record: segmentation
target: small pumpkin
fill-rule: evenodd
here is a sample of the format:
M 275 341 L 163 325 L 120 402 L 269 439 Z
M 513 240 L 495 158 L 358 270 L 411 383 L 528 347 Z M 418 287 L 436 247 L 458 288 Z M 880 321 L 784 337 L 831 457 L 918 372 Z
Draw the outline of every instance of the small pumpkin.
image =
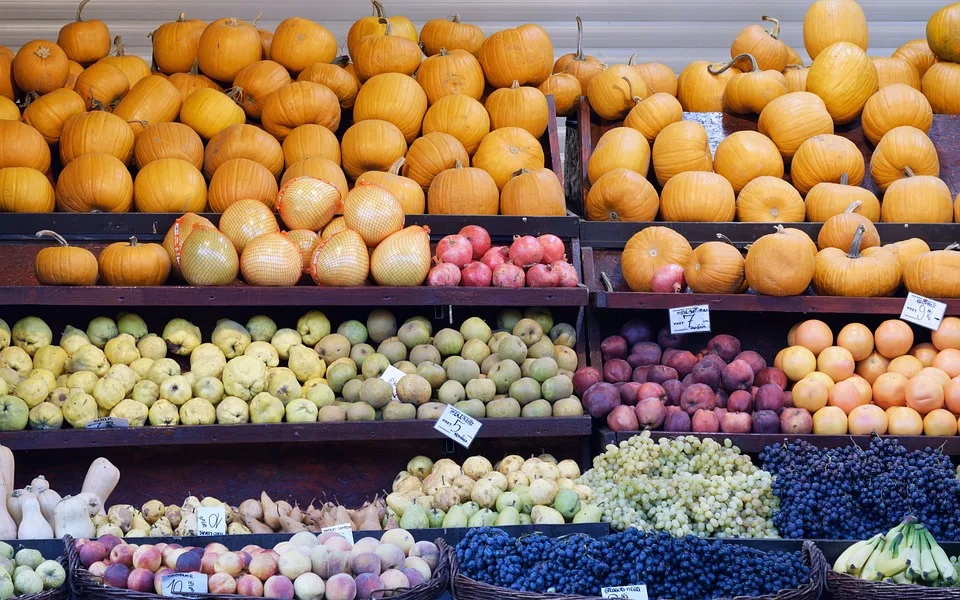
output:
M 793 158 L 790 171 L 792 183 L 801 194 L 806 194 L 817 184 L 823 182 L 839 182 L 841 176 L 846 173 L 849 185 L 859 185 L 864 178 L 865 166 L 863 155 L 854 143 L 848 139 L 834 134 L 824 134 L 815 136 L 805 141 L 800 147 Z
M 262 50 L 260 34 L 255 27 L 245 21 L 231 17 L 216 20 L 207 25 L 200 36 L 197 48 L 197 59 L 199 68 L 204 74 L 217 81 L 232 82 L 243 68 L 262 59 Z
M 477 56 L 484 71 L 488 83 L 495 88 L 509 87 L 515 79 L 522 85 L 538 86 L 550 76 L 554 59 L 554 50 L 549 34 L 539 25 L 525 24 L 518 27 L 501 30 L 490 35 L 482 43 Z
M 730 62 L 718 69 L 711 66 L 707 70 L 714 75 L 718 75 L 732 66 L 738 60 L 747 59 L 750 65 L 749 70 L 738 73 L 731 77 L 723 91 L 723 105 L 726 110 L 739 114 L 760 113 L 770 101 L 788 92 L 785 77 L 780 71 L 772 70 L 760 70 L 756 59 L 750 54 L 744 54 L 736 57 Z
M 68 89 L 72 91 L 75 91 L 76 80 L 85 69 L 80 64 L 73 61 L 69 61 L 69 73 L 68 78 L 63 87 L 64 89 Z
M 566 209 L 563 188 L 561 183 L 554 172 L 544 167 L 530 171 L 523 169 L 517 171 L 509 181 L 503 187 L 500 199 L 500 211 L 503 215 L 526 216 L 562 216 L 566 214 Z
M 34 40 L 23 45 L 12 60 L 12 73 L 18 87 L 23 90 L 28 92 L 32 91 L 42 95 L 62 87 L 66 82 L 69 75 L 69 59 L 62 49 L 54 43 L 46 40 Z
M 60 29 L 57 41 L 57 45 L 61 47 L 69 59 L 85 66 L 94 63 L 109 54 L 111 43 L 110 31 L 106 24 L 100 20 L 83 21 L 82 12 L 90 0 L 80 0 L 75 21 L 64 25 Z
M 485 106 L 490 116 L 491 128 L 496 129 L 507 127 L 517 127 L 527 130 L 535 137 L 540 138 L 546 130 L 548 122 L 548 108 L 546 98 L 540 90 L 534 87 L 525 86 L 521 87 L 515 80 L 512 87 L 495 90 L 489 95 L 486 101 Z
M 928 69 L 937 62 L 937 58 L 930 48 L 926 39 L 916 39 L 907 42 L 901 46 L 893 53 L 893 57 L 901 58 L 912 64 L 922 78 Z
M 679 102 L 674 96 L 664 92 L 657 92 L 637 104 L 624 119 L 624 126 L 639 130 L 651 144 L 667 125 L 682 121 L 683 109 Z
M 285 166 L 289 168 L 292 164 L 305 158 L 316 157 L 321 157 L 332 161 L 339 165 L 341 161 L 341 155 L 340 146 L 335 134 L 328 128 L 315 124 L 307 124 L 294 128 L 285 138 L 282 145 L 282 152 Z
M 301 125 L 312 123 L 324 126 L 334 131 L 339 127 L 341 115 L 339 101 L 334 93 L 325 86 L 307 81 L 297 81 L 282 87 L 268 98 L 263 108 L 261 116 L 263 127 L 281 141 L 295 128 Z
M 477 57 L 484 38 L 483 30 L 475 25 L 461 22 L 459 15 L 454 15 L 449 19 L 434 19 L 426 22 L 420 32 L 420 42 L 426 55 L 431 56 L 437 54 L 442 47 L 449 50 L 462 49 Z
M 11 100 L 18 100 L 22 95 L 22 91 L 17 84 L 13 72 L 12 63 L 15 57 L 10 49 L 0 45 L 0 77 L 0 95 Z
M 175 21 L 162 24 L 151 34 L 152 44 L 152 55 L 159 71 L 171 75 L 177 73 L 188 73 L 194 66 L 198 57 L 198 50 L 200 38 L 207 24 L 203 21 L 196 19 L 187 20 L 184 13 L 180 13 Z
M 422 131 L 424 135 L 436 132 L 446 133 L 458 139 L 471 156 L 475 153 L 484 137 L 490 132 L 490 118 L 484 106 L 479 101 L 464 95 L 459 94 L 442 97 L 427 110 L 422 122 Z
M 802 294 L 810 286 L 815 270 L 816 247 L 812 240 L 802 231 L 777 225 L 774 233 L 762 236 L 751 245 L 745 257 L 745 279 L 750 288 L 763 295 L 776 296 L 793 296 Z
M 652 157 L 656 177 L 661 186 L 666 184 L 673 176 L 686 171 L 712 171 L 713 163 L 707 133 L 701 124 L 690 121 L 680 121 L 666 126 L 653 144 Z
M 0 168 L 15 167 L 28 167 L 44 173 L 49 169 L 51 164 L 50 149 L 43 137 L 36 129 L 19 121 L 3 120 L 0 124 Z
M 59 149 L 61 162 L 64 166 L 86 153 L 106 153 L 115 157 L 125 165 L 129 163 L 132 156 L 135 138 L 132 128 L 120 117 L 104 111 L 95 111 L 71 116 L 64 124 L 61 134 Z
M 351 53 L 356 75 L 361 83 L 377 75 L 384 73 L 401 73 L 407 75 L 413 75 L 421 65 L 421 51 L 416 42 L 402 36 L 394 34 L 392 24 L 385 19 L 380 19 L 381 24 L 385 26 L 384 34 L 367 35 L 361 38 L 356 47 Z
M 67 89 L 59 88 L 30 102 L 25 108 L 22 116 L 23 122 L 37 129 L 48 143 L 53 144 L 58 142 L 65 122 L 71 117 L 85 112 L 83 99 L 75 92 Z
M 804 141 L 819 134 L 832 134 L 834 130 L 834 123 L 823 101 L 815 94 L 808 92 L 792 92 L 779 97 L 771 101 L 760 114 L 758 122 L 758 131 L 767 136 L 775 143 L 785 159 L 792 158 Z
M 879 190 L 885 191 L 891 183 L 906 176 L 908 167 L 914 175 L 924 175 L 939 176 L 940 170 L 939 158 L 934 144 L 924 132 L 916 128 L 908 126 L 900 126 L 892 129 L 883 136 L 876 147 L 870 163 L 870 171 L 872 179 Z
M 942 180 L 934 176 L 913 176 L 911 168 L 906 167 L 906 177 L 892 182 L 886 190 L 881 207 L 881 221 L 895 223 L 950 223 L 954 221 L 954 200 L 948 187 Z
M 927 98 L 917 90 L 904 84 L 894 84 L 882 88 L 867 101 L 861 117 L 861 124 L 864 135 L 872 144 L 877 144 L 886 133 L 895 127 L 902 126 L 912 126 L 926 133 L 932 125 L 933 111 Z
M 239 98 L 239 104 L 248 117 L 256 119 L 261 117 L 264 105 L 269 98 L 280 89 L 291 82 L 289 74 L 283 66 L 271 60 L 261 60 L 247 66 L 237 73 L 232 90 L 240 92 Z
M 553 73 L 568 73 L 576 77 L 582 89 L 586 89 L 593 78 L 607 67 L 597 58 L 584 54 L 583 47 L 583 25 L 582 20 L 578 14 L 576 18 L 577 30 L 577 41 L 576 52 L 563 55 L 556 60 L 553 67 Z
M 649 95 L 643 79 L 637 71 L 628 65 L 614 65 L 601 72 L 591 79 L 587 88 L 587 97 L 593 110 L 601 117 L 608 120 L 619 120 L 624 118 L 637 103 Z
M 716 235 L 724 241 L 712 241 L 701 244 L 693 250 L 690 260 L 684 269 L 684 279 L 694 293 L 717 294 L 732 294 L 739 293 L 743 290 L 745 279 L 744 268 L 744 258 L 738 249 L 727 239 L 721 234 Z
M 500 193 L 494 180 L 487 171 L 474 167 L 465 167 L 459 160 L 454 168 L 443 171 L 434 178 L 427 193 L 428 213 L 433 214 L 468 214 L 495 215 L 499 213 Z
M 821 250 L 816 257 L 813 281 L 813 288 L 819 295 L 861 297 L 882 297 L 891 295 L 899 287 L 901 280 L 901 269 L 897 256 L 891 250 L 877 246 L 862 249 L 862 240 L 866 232 L 866 225 L 862 223 L 855 228 L 849 251 L 831 247 Z
M 366 183 L 379 185 L 385 188 L 395 196 L 403 209 L 404 214 L 424 214 L 425 206 L 425 192 L 416 181 L 399 173 L 406 159 L 399 157 L 387 172 L 375 171 L 370 171 L 357 178 L 357 186 Z M 456 164 L 462 164 L 458 160 Z
M 591 184 L 596 182 L 605 174 L 617 168 L 626 168 L 636 172 L 645 178 L 648 172 L 651 152 L 649 144 L 644 136 L 636 130 L 628 127 L 618 127 L 609 130 L 602 135 L 594 148 L 589 160 L 587 170 L 589 180 Z
M 736 204 L 736 217 L 739 222 L 766 222 L 777 223 L 804 222 L 806 208 L 803 199 L 794 187 L 780 177 L 768 176 L 761 176 L 753 179 L 742 188 L 737 197 Z
M 469 164 L 469 157 L 466 151 L 457 139 L 446 133 L 431 133 L 417 139 L 410 145 L 403 168 L 403 175 L 417 182 L 424 190 L 428 189 L 435 176 L 446 169 L 454 168 L 456 163 Z
M 21 118 L 21 113 L 19 107 L 11 100 L 3 96 L 0 96 L 0 120 L 8 120 L 19 121 Z
M 916 256 L 908 260 L 903 270 L 903 281 L 907 291 L 930 298 L 953 298 L 960 297 L 960 252 L 955 251 L 959 247 L 955 242 L 943 250 L 927 252 Z
M 479 100 L 483 94 L 485 83 L 483 71 L 477 59 L 470 53 L 464 50 L 453 50 L 448 52 L 445 48 L 441 48 L 440 52 L 424 60 L 417 71 L 417 81 L 424 90 L 431 105 L 442 97 L 455 94 L 462 94 Z
M 59 246 L 43 248 L 39 251 L 35 260 L 35 277 L 41 285 L 91 286 L 96 284 L 99 273 L 99 267 L 96 257 L 87 249 L 69 245 L 63 237 L 55 232 L 48 230 L 43 230 L 36 233 L 36 238 L 51 238 L 57 242 Z
M 247 158 L 255 161 L 266 167 L 276 178 L 280 176 L 284 167 L 284 156 L 279 142 L 263 130 L 252 125 L 242 124 L 236 124 L 228 127 L 211 138 L 205 150 L 204 173 L 207 177 L 212 177 L 220 166 L 227 161 L 236 158 Z
M 152 243 L 140 244 L 136 237 L 130 237 L 128 242 L 117 242 L 109 245 L 101 251 L 99 258 L 100 273 L 104 283 L 111 286 L 130 287 L 155 286 L 163 285 L 169 277 L 171 266 L 168 255 L 161 245 Z
M 364 84 L 357 96 L 353 112 L 353 117 L 355 122 L 371 119 L 383 120 L 392 123 L 401 130 L 407 143 L 411 143 L 418 137 L 428 105 L 428 100 L 425 92 L 413 78 L 399 73 L 385 73 L 371 78 Z
M 58 209 L 67 212 L 128 212 L 132 206 L 133 194 L 133 181 L 125 165 L 113 155 L 102 153 L 90 153 L 79 156 L 64 167 L 56 183 L 56 196 Z
M 128 79 L 131 88 L 144 77 L 148 76 L 151 72 L 149 64 L 143 59 L 138 56 L 125 54 L 125 48 L 120 35 L 114 38 L 115 53 L 102 58 L 101 61 L 115 66 L 125 73 Z
M 723 94 L 727 84 L 733 76 L 740 72 L 739 68 L 732 67 L 716 75 L 709 70 L 722 68 L 722 63 L 711 63 L 704 61 L 694 61 L 682 70 L 678 78 L 678 86 L 677 97 L 685 111 L 692 112 L 720 112 L 723 108 Z
M 143 78 L 134 85 L 129 92 L 114 109 L 114 114 L 127 121 L 137 137 L 148 125 L 174 121 L 177 117 L 180 111 L 182 99 L 176 87 L 161 76 L 151 75 Z
M 621 268 L 624 279 L 631 290 L 638 292 L 650 292 L 652 276 L 658 268 L 672 263 L 684 267 L 689 264 L 693 252 L 688 240 L 672 229 L 660 226 L 653 226 L 642 229 L 629 239 L 621 255 Z
M 713 170 L 728 180 L 735 193 L 739 193 L 749 182 L 758 177 L 767 176 L 782 178 L 784 173 L 784 163 L 777 147 L 768 137 L 753 131 L 739 131 L 728 136 L 717 146 L 713 163 Z
M 316 62 L 330 63 L 336 58 L 338 49 L 335 36 L 326 28 L 320 24 L 302 17 L 290 17 L 280 22 L 274 31 L 270 51 L 270 60 L 280 64 L 292 74 L 298 74 Z
M 293 163 L 285 172 L 280 182 L 281 186 L 298 177 L 311 177 L 325 181 L 334 185 L 341 194 L 341 198 L 345 198 L 349 190 L 348 183 L 343 171 L 337 163 L 321 157 L 309 157 Z
M 921 76 L 915 67 L 908 61 L 904 59 L 895 57 L 873 57 L 873 62 L 878 74 L 878 84 L 880 89 L 893 84 L 905 84 L 919 91 L 921 83 Z
M 849 180 L 847 174 L 842 174 L 839 183 L 823 182 L 816 185 L 809 191 L 805 199 L 807 220 L 813 222 L 823 222 L 835 215 L 843 213 L 851 204 L 859 202 L 860 206 L 857 212 L 873 222 L 879 222 L 881 213 L 881 208 L 879 200 L 870 190 L 857 186 L 849 185 Z
M 917 238 L 911 238 L 898 242 L 886 244 L 882 247 L 891 250 L 897 257 L 902 271 L 910 259 L 924 253 L 931 252 L 930 248 L 924 240 Z
M 809 68 L 801 65 L 789 65 L 784 72 L 787 88 L 787 92 L 790 93 L 801 91 L 807 91 L 806 82 Z
M 204 75 L 198 72 L 196 65 L 188 73 L 176 73 L 169 76 L 168 80 L 177 88 L 181 95 L 181 102 L 185 101 L 192 93 L 200 89 L 210 89 L 218 91 L 223 91 L 221 87 L 215 81 Z
M 0 169 L 0 212 L 29 213 L 51 213 L 55 207 L 55 194 L 53 186 L 44 173 L 27 167 L 6 167 Z
M 942 61 L 956 63 L 960 62 L 960 22 L 960 5 L 954 3 L 941 8 L 931 16 L 927 22 L 926 31 L 926 38 L 931 51 Z
M 221 131 L 232 125 L 245 123 L 246 116 L 242 109 L 227 95 L 217 90 L 207 88 L 196 90 L 182 102 L 180 113 L 180 121 L 194 129 L 204 140 L 209 140 Z
M 407 144 L 400 129 L 392 123 L 376 119 L 357 121 L 344 132 L 341 144 L 341 153 L 343 169 L 347 176 L 354 179 L 370 170 L 385 171 L 407 152 Z
M 687 171 L 672 177 L 663 187 L 660 199 L 661 215 L 664 221 L 687 222 L 730 222 L 734 220 L 736 210 L 735 195 L 731 184 L 722 176 L 712 172 L 696 171 Z
M 260 39 L 262 55 L 261 58 L 267 60 L 271 59 L 271 52 L 274 33 L 266 29 L 257 27 L 258 23 L 262 17 L 263 13 L 261 11 L 255 18 L 252 24 L 255 27 Z
M 809 56 L 814 59 L 826 48 L 837 42 L 850 42 L 865 51 L 868 47 L 869 38 L 866 17 L 861 7 L 853 0 L 815 0 L 807 10 L 803 23 L 803 34 L 804 44 Z
M 168 122 L 148 126 L 141 135 L 136 137 L 134 149 L 134 156 L 137 167 L 141 169 L 152 161 L 168 158 L 185 160 L 198 169 L 202 168 L 204 157 L 204 149 L 202 140 L 191 128 L 181 123 Z
M 933 111 L 939 114 L 960 114 L 960 101 L 957 91 L 960 86 L 960 65 L 954 63 L 938 62 L 930 67 L 924 76 L 922 82 L 923 93 L 929 101 Z
M 636 63 L 637 54 L 633 53 L 627 64 L 632 67 L 638 72 L 646 85 L 648 91 L 651 95 L 659 93 L 664 93 L 676 98 L 678 91 L 678 78 L 676 73 L 668 66 L 662 63 Z
M 821 98 L 831 116 L 836 124 L 847 124 L 860 115 L 866 102 L 879 88 L 879 77 L 875 66 L 862 48 L 850 42 L 839 42 L 824 49 L 814 60 L 810 68 L 807 79 L 807 89 Z
M 577 111 L 582 93 L 582 89 L 578 80 L 572 75 L 568 73 L 558 73 L 552 75 L 537 88 L 546 96 L 554 96 L 555 111 L 558 116 L 572 116 Z
M 472 166 L 484 169 L 492 176 L 501 192 L 505 185 L 516 172 L 521 169 L 533 170 L 543 168 L 545 164 L 543 149 L 538 140 L 527 131 L 519 128 L 509 127 L 492 131 L 484 137 L 473 157 Z
M 342 109 L 348 109 L 353 107 L 360 88 L 360 83 L 356 76 L 337 63 L 330 64 L 321 62 L 317 62 L 307 68 L 298 75 L 297 81 L 310 81 L 324 85 L 333 91 L 337 97 Z
M 585 201 L 586 217 L 592 221 L 609 221 L 644 222 L 656 220 L 660 202 L 656 189 L 644 176 L 631 169 L 619 167 L 606 172 L 593 183 Z
M 124 73 L 118 68 L 108 63 L 98 62 L 85 69 L 76 79 L 75 90 L 81 97 L 86 109 L 113 109 L 130 90 L 129 81 Z
M 745 54 L 752 56 L 751 63 L 755 63 L 752 70 L 757 72 L 759 64 L 759 69 L 781 72 L 785 69 L 790 57 L 787 46 L 779 40 L 780 30 L 780 24 L 777 19 L 767 16 L 762 16 L 761 21 L 774 23 L 770 31 L 759 25 L 749 25 L 736 35 L 731 46 L 730 53 L 733 63 L 741 60 Z M 738 66 L 745 68 L 747 64 L 742 62 Z
M 278 187 L 276 179 L 268 169 L 256 161 L 244 158 L 234 158 L 221 164 L 211 179 L 208 194 L 208 200 L 211 210 L 215 212 L 222 212 L 228 207 L 237 201 L 243 199 L 256 199 L 272 209 L 275 203 Z
M 817 242 L 820 249 L 833 248 L 842 250 L 849 249 L 854 240 L 857 229 L 863 229 L 858 242 L 858 248 L 866 249 L 876 247 L 881 245 L 879 233 L 871 220 L 857 212 L 863 205 L 859 202 L 854 202 L 841 213 L 832 216 L 825 221 L 819 232 Z
M 372 4 L 373 8 L 372 16 L 363 17 L 354 22 L 349 29 L 347 37 L 347 46 L 350 56 L 355 57 L 358 51 L 360 41 L 366 36 L 386 36 L 386 25 L 389 23 L 393 35 L 403 37 L 415 43 L 418 39 L 416 27 L 409 19 L 403 16 L 395 16 L 387 17 L 382 3 L 378 0 L 374 0 Z
M 134 181 L 134 202 L 138 212 L 153 213 L 167 213 L 202 212 L 207 206 L 207 187 L 202 173 L 193 165 L 181 159 L 168 158 L 150 162 L 138 172 Z

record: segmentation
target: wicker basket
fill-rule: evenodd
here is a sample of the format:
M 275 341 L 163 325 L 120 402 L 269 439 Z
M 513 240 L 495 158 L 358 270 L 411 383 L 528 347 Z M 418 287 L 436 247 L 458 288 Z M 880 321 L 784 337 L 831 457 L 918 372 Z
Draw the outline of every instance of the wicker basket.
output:
M 64 583 L 60 588 L 53 590 L 47 590 L 34 594 L 21 595 L 16 597 L 16 600 L 65 600 L 68 598 L 69 586 L 71 575 L 66 556 L 62 556 L 56 559 L 64 568 L 66 575 L 66 579 Z
M 960 600 L 960 588 L 937 588 L 911 584 L 899 584 L 884 582 L 866 581 L 847 574 L 838 573 L 830 569 L 827 574 L 827 587 L 835 600 Z
M 84 600 L 157 600 L 158 594 L 135 591 L 107 586 L 80 564 L 79 557 L 73 540 L 69 535 L 64 538 L 69 566 L 69 579 L 71 588 L 77 598 Z M 383 596 L 392 600 L 436 600 L 442 596 L 450 585 L 451 560 L 454 556 L 453 552 L 442 545 L 442 540 L 436 540 L 437 545 L 442 548 L 438 567 L 429 581 L 410 590 L 395 590 L 392 595 Z M 263 598 L 237 595 L 197 594 L 183 594 L 179 597 L 200 600 L 263 600 Z M 46 597 L 38 597 L 22 597 L 31 600 L 60 600 L 60 598 Z
M 458 562 L 454 552 L 451 557 L 452 565 L 452 592 L 455 600 L 601 600 L 596 597 L 517 591 L 479 582 L 460 574 Z M 769 595 L 753 597 L 739 596 L 732 600 L 819 600 L 824 585 L 827 568 L 827 562 L 821 551 L 811 542 L 806 541 L 802 550 L 804 561 L 810 568 L 810 582 L 800 588 L 780 591 L 775 595 Z M 893 597 L 886 597 L 885 600 L 893 600 Z

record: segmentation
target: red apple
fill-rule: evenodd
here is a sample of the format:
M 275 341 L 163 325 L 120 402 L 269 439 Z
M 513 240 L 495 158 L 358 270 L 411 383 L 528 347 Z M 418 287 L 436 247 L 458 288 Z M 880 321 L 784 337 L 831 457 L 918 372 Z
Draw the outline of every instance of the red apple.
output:
M 237 579 L 226 573 L 215 573 L 208 578 L 208 592 L 212 594 L 234 594 L 237 590 Z
M 142 568 L 154 572 L 159 569 L 162 562 L 162 552 L 155 546 L 145 545 L 140 547 L 134 552 L 133 559 L 133 566 L 136 568 Z
M 226 573 L 233 577 L 238 577 L 244 569 L 244 560 L 240 553 L 234 552 L 229 552 L 219 556 L 214 568 L 216 573 Z
M 262 581 L 266 581 L 271 577 L 277 574 L 278 570 L 278 563 L 276 559 L 265 551 L 253 557 L 249 566 L 249 570 L 250 574 L 255 576 Z
M 133 590 L 143 592 L 151 592 L 154 586 L 154 573 L 148 569 L 142 568 L 137 568 L 129 573 L 127 581 L 127 588 Z
M 138 547 L 126 544 L 119 544 L 121 545 L 116 545 L 110 553 L 110 557 L 111 563 L 121 563 L 129 568 L 133 568 L 133 557 Z
M 247 596 L 260 597 L 264 595 L 264 590 L 262 582 L 256 577 L 247 573 L 237 580 L 236 592 L 238 595 Z
M 721 431 L 725 433 L 737 434 L 750 433 L 752 426 L 752 418 L 750 413 L 744 412 L 726 412 L 720 421 Z
M 280 599 L 281 600 L 292 600 L 294 597 L 294 589 L 293 582 L 287 577 L 280 575 L 274 575 L 267 580 L 264 584 L 263 591 L 264 597 Z
M 102 560 L 108 556 L 108 552 L 104 544 L 98 541 L 89 541 L 80 547 L 79 554 L 80 561 L 83 566 L 88 568 L 94 563 Z

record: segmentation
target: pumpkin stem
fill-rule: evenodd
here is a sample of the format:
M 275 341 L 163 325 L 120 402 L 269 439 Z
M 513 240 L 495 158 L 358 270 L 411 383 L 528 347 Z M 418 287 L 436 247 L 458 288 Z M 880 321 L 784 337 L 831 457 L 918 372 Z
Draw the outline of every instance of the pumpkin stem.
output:
M 948 246 L 944 248 L 944 251 L 951 251 L 956 250 L 960 247 L 960 243 L 955 242 L 948 245 Z
M 239 105 L 241 104 L 243 96 L 243 90 L 240 86 L 236 86 L 229 89 L 225 92 L 226 95 Z
M 35 101 L 39 99 L 40 95 L 35 91 L 30 91 L 25 94 L 23 105 L 24 108 L 28 107 Z
M 91 98 L 91 110 L 106 111 L 107 109 L 102 103 L 102 102 L 95 98 Z
M 636 64 L 637 57 L 637 53 L 633 53 L 630 57 L 627 64 L 629 66 L 635 66 Z
M 391 174 L 395 175 L 399 175 L 402 167 L 405 162 L 405 157 L 400 157 L 392 164 L 388 171 Z
M 350 63 L 350 59 L 348 55 L 340 55 L 331 63 L 338 66 L 342 68 L 346 67 Z
M 518 176 L 526 174 L 531 172 L 529 170 L 525 168 L 521 168 L 511 174 L 511 179 Z
M 775 39 L 779 39 L 780 31 L 780 24 L 778 19 L 769 16 L 763 15 L 761 18 L 762 21 L 772 22 L 774 25 L 772 29 L 768 31 L 769 35 Z
M 463 168 L 463 164 L 461 160 L 459 160 L 459 159 L 455 161 L 455 168 L 457 169 L 461 169 Z M 404 159 L 399 159 L 402 160 Z
M 451 19 L 452 22 L 455 23 L 460 23 L 460 18 L 459 14 L 455 14 Z
M 257 15 L 253 21 L 252 26 L 255 27 L 261 19 L 263 15 L 262 11 L 257 14 Z
M 138 246 L 138 241 L 136 237 L 137 236 L 131 236 L 129 239 L 130 247 L 134 247 Z
M 841 174 L 840 181 L 839 180 L 840 185 L 848 185 L 849 183 L 849 177 L 848 173 L 845 172 Z
M 585 59 L 583 51 L 583 25 L 581 17 L 578 15 L 576 16 L 577 30 L 577 48 L 574 60 L 580 61 L 584 61 Z
M 385 14 L 384 7 L 379 0 L 372 0 L 373 10 L 373 16 L 380 18 L 384 18 Z
M 81 14 L 83 10 L 90 0 L 82 0 L 79 4 L 76 16 L 76 22 L 82 22 Z
M 41 238 L 49 237 L 57 241 L 59 245 L 65 247 L 69 245 L 65 238 L 59 234 L 51 230 L 43 230 L 36 232 L 35 237 L 43 239 Z
M 511 89 L 517 89 L 520 87 L 519 82 L 519 81 L 515 79 L 512 83 L 511 85 Z
M 116 49 L 115 56 L 121 57 L 125 55 L 125 51 L 121 36 L 117 35 L 114 39 L 114 44 Z
M 135 123 L 140 124 L 142 128 L 146 129 L 149 125 L 149 121 L 141 119 L 138 119 L 136 120 L 127 121 L 128 124 L 131 124 Z
M 177 19 L 176 18 L 176 22 L 184 22 L 185 20 L 185 14 L 184 12 L 180 12 Z
M 915 173 L 910 166 L 905 166 L 904 169 L 904 173 L 905 177 L 914 177 Z
M 862 257 L 860 249 L 862 238 L 865 232 L 865 227 L 862 223 L 857 226 L 851 245 L 850 250 L 847 254 L 847 257 L 851 259 L 857 259 Z
M 440 50 L 439 54 L 442 56 L 448 56 L 449 54 L 445 47 L 441 47 Z
M 49 58 L 51 54 L 50 48 L 46 46 L 39 46 L 34 52 L 35 55 L 40 58 L 43 59 Z
M 850 214 L 855 212 L 860 209 L 863 203 L 859 200 L 853 202 L 848 206 L 846 208 L 844 212 L 846 214 Z
M 774 226 L 775 232 L 775 233 L 780 234 L 784 233 L 784 228 L 782 224 L 778 224 Z
M 728 244 L 735 247 L 734 243 L 730 238 L 725 235 L 721 233 L 717 233 L 716 236 L 719 240 Z
M 751 66 L 751 70 L 748 72 L 755 72 L 759 70 L 758 64 L 754 56 L 748 53 L 743 53 L 736 56 L 729 62 L 725 64 L 722 68 L 715 70 L 712 64 L 707 67 L 708 72 L 713 75 L 720 75 L 738 62 L 743 59 L 749 59 Z
M 384 17 L 379 18 L 379 23 L 385 26 L 385 30 L 384 35 L 389 37 L 392 33 L 392 28 L 390 22 Z
M 189 74 L 194 75 L 198 75 L 199 73 L 198 60 L 195 60 L 189 72 Z
M 625 76 L 620 76 L 627 84 L 628 88 L 628 92 L 631 98 L 633 99 L 635 103 L 639 104 L 643 99 L 638 96 L 634 95 L 631 81 Z
M 606 291 L 609 292 L 613 292 L 613 285 L 609 277 L 605 272 L 600 272 L 600 278 L 603 284 Z

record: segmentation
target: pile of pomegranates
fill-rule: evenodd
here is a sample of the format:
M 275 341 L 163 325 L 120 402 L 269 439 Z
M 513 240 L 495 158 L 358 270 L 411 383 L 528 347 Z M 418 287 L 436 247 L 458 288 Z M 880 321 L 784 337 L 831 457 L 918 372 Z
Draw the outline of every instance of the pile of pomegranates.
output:
M 768 366 L 765 359 L 755 351 L 741 349 L 740 339 L 723 333 L 712 337 L 705 347 L 696 352 L 685 350 L 686 336 L 670 334 L 668 329 L 659 330 L 659 335 L 643 321 L 631 320 L 623 325 L 619 334 L 608 337 L 601 344 L 603 363 L 602 371 L 592 367 L 580 368 L 573 377 L 575 394 L 582 399 L 584 407 L 594 419 L 605 419 L 613 431 L 658 430 L 673 432 L 731 433 L 811 433 L 813 419 L 807 410 L 794 407 L 786 376 L 779 368 Z
M 576 287 L 580 282 L 575 268 L 567 261 L 563 241 L 554 234 L 545 234 L 538 237 L 528 235 L 515 237 L 510 246 L 493 246 L 488 232 L 482 227 L 474 225 L 465 226 L 458 234 L 444 237 L 437 245 L 433 260 L 435 264 L 428 274 L 427 281 L 429 286 L 450 287 L 456 286 L 516 288 L 529 287 Z

